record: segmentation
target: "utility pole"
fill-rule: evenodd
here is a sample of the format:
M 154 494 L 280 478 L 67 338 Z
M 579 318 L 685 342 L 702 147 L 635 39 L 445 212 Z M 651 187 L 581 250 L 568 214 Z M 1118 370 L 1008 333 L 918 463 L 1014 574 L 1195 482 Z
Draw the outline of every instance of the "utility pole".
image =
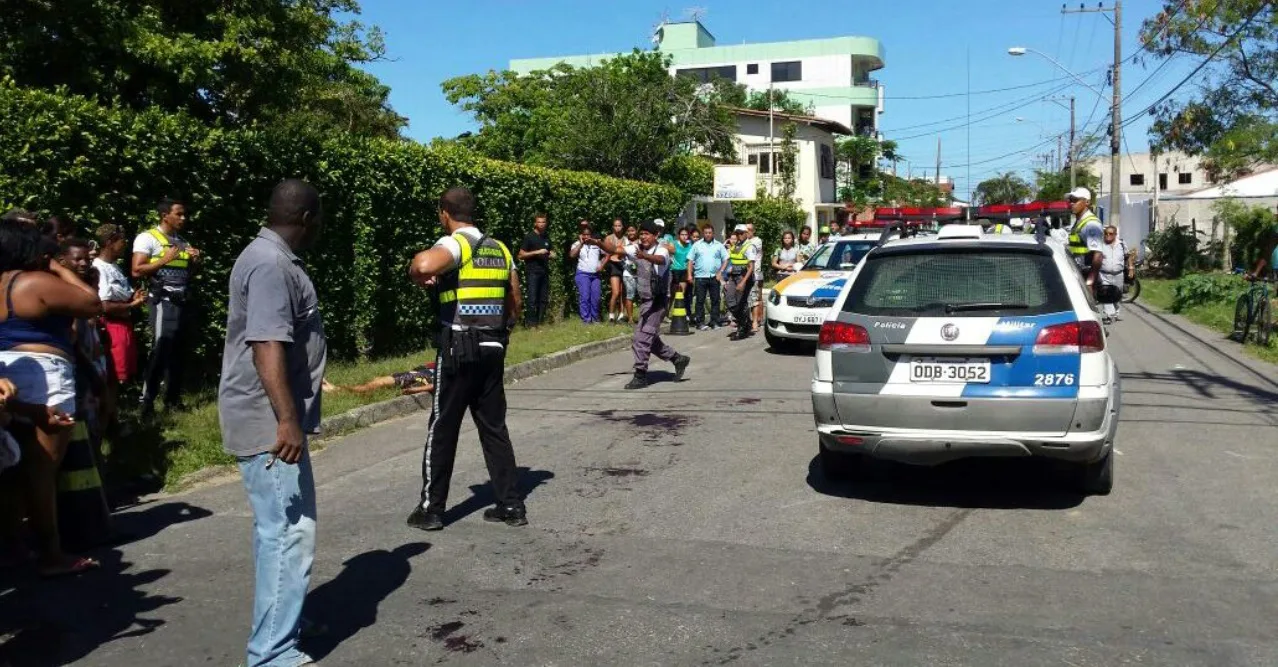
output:
M 768 141 L 769 151 L 768 159 L 770 176 L 768 180 L 768 195 L 773 197 L 774 193 L 773 185 L 777 176 L 777 163 L 774 145 L 774 127 L 773 104 L 773 88 L 771 82 L 768 89 L 769 121 L 769 137 Z
M 940 184 L 941 155 L 941 139 L 938 135 L 936 161 L 935 184 L 939 186 Z
M 1064 153 L 1062 145 L 1063 143 L 1063 135 L 1057 135 L 1056 161 L 1053 170 L 1057 172 L 1061 171 L 1061 162 L 1064 158 Z
M 1068 162 L 1070 170 L 1070 190 L 1075 189 L 1076 185 L 1075 146 L 1075 99 L 1072 95 L 1070 98 L 1070 125 Z
M 1100 6 L 1090 9 L 1081 6 L 1075 10 L 1062 9 L 1062 14 L 1091 13 L 1113 14 L 1111 21 L 1114 28 L 1112 77 L 1111 132 L 1111 171 L 1108 213 L 1105 223 L 1117 227 L 1119 223 L 1119 216 L 1121 177 L 1121 140 L 1122 136 L 1121 93 L 1122 39 L 1121 31 L 1122 21 L 1122 0 L 1115 0 L 1113 8 Z

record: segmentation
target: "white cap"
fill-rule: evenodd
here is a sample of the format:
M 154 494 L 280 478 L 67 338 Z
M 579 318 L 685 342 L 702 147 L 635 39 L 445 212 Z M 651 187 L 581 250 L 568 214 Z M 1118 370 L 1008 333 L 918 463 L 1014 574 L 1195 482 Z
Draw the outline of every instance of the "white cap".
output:
M 1090 202 L 1092 199 L 1092 194 L 1086 187 L 1078 187 L 1068 193 L 1067 198 L 1086 200 Z
M 744 224 L 738 224 L 734 229 L 734 231 L 739 232 L 747 231 L 748 229 L 746 225 Z
M 660 218 L 656 218 L 653 222 L 658 226 L 664 228 L 665 224 L 664 220 Z

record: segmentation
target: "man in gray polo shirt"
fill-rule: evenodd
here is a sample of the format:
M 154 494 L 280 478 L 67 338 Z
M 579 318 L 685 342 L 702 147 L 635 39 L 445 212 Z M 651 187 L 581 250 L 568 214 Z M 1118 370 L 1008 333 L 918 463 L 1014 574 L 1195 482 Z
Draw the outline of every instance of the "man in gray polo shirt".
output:
M 312 247 L 322 229 L 322 207 L 318 191 L 305 181 L 290 179 L 278 184 L 271 195 L 267 224 L 239 256 L 231 273 L 226 338 L 218 403 L 224 449 L 237 458 L 254 518 L 255 586 L 253 618 L 247 649 L 248 667 L 309 664 L 312 660 L 297 647 L 302 609 L 314 556 L 316 511 L 314 485 L 305 435 L 318 432 L 327 346 L 316 291 L 295 252 Z

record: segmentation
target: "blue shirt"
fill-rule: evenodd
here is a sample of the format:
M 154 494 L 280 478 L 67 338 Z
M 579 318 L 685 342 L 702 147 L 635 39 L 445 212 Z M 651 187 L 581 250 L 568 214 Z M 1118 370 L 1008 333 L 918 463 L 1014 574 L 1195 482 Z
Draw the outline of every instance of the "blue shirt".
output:
M 728 257 L 728 251 L 722 242 L 715 240 L 708 243 L 703 240 L 699 240 L 692 245 L 686 260 L 692 265 L 694 278 L 714 278 Z

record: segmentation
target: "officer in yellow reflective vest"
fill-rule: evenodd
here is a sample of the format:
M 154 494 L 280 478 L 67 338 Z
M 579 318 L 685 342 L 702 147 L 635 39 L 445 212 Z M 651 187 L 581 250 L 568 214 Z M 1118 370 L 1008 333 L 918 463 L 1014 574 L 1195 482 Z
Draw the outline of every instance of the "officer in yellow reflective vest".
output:
M 1068 198 L 1072 211 L 1076 217 L 1068 237 L 1068 250 L 1084 276 L 1089 286 L 1094 284 L 1100 268 L 1100 252 L 1103 241 L 1104 228 L 1100 220 L 1090 208 L 1092 194 L 1087 188 L 1079 187 L 1069 193 Z
M 749 308 L 749 295 L 754 283 L 754 263 L 747 253 L 749 249 L 749 242 L 746 236 L 747 228 L 744 224 L 736 226 L 730 238 L 729 255 L 725 268 L 727 275 L 724 285 L 727 304 L 736 324 L 737 330 L 731 339 L 739 340 L 749 337 L 752 333 L 752 323 Z
M 152 414 L 162 380 L 165 385 L 165 403 L 168 408 L 180 407 L 182 368 L 181 350 L 183 329 L 188 319 L 186 312 L 189 280 L 201 260 L 201 253 L 180 235 L 187 222 L 185 203 L 164 197 L 157 205 L 160 224 L 138 235 L 134 241 L 131 268 L 133 277 L 149 279 L 148 304 L 153 337 L 150 353 L 143 376 L 142 409 L 143 417 Z
M 484 512 L 485 520 L 516 526 L 527 525 L 525 508 L 518 486 L 516 462 L 506 423 L 507 406 L 503 378 L 509 332 L 521 310 L 519 279 L 509 250 L 500 242 L 485 235 L 474 224 L 475 199 L 468 189 L 455 187 L 444 192 L 439 203 L 439 219 L 447 235 L 413 258 L 409 271 L 411 279 L 434 290 L 438 306 L 437 316 L 440 333 L 437 349 L 435 389 L 422 466 L 423 484 L 420 500 L 407 519 L 408 525 L 425 530 L 442 530 L 459 429 L 468 407 L 476 424 L 497 505 Z

